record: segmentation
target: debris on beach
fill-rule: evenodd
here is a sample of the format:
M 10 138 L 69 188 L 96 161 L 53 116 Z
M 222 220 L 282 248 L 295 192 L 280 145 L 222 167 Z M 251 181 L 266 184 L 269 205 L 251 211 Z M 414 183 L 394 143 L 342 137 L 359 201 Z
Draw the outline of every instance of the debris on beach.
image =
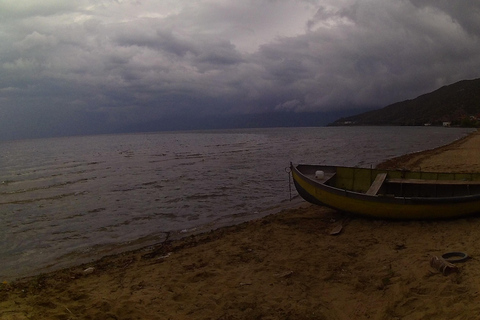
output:
M 454 272 L 458 272 L 458 267 L 442 258 L 443 257 L 433 256 L 430 261 L 430 265 L 434 268 L 441 272 L 442 274 L 447 275 Z
M 341 220 L 340 222 L 335 224 L 333 228 L 330 232 L 330 235 L 336 235 L 340 234 L 343 228 L 343 224 Z
M 168 252 L 168 253 L 157 258 L 157 260 L 164 259 L 168 258 L 172 253 L 173 252 Z
M 441 257 L 446 261 L 451 263 L 462 262 L 463 262 L 469 259 L 470 258 L 467 253 L 458 251 L 454 251 L 452 252 L 448 252 L 442 255 Z
M 278 278 L 287 278 L 291 276 L 294 272 L 291 270 L 277 274 L 274 275 Z
M 345 218 L 346 219 L 341 219 L 335 222 L 335 220 L 333 220 L 334 224 L 332 230 L 330 231 L 330 235 L 336 235 L 340 234 L 343 230 L 344 226 L 349 222 L 349 219 Z
M 95 270 L 95 268 L 93 267 L 90 267 L 86 268 L 84 271 L 83 269 L 83 274 L 85 275 L 92 274 Z

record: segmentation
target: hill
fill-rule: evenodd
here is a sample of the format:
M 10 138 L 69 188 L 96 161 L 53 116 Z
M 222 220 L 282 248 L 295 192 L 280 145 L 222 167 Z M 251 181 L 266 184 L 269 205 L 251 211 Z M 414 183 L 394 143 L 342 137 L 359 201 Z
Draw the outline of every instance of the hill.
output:
M 478 126 L 480 119 L 480 79 L 473 80 L 463 80 L 447 86 L 444 86 L 430 93 L 425 94 L 413 99 L 395 103 L 378 110 L 371 111 L 352 116 L 341 118 L 330 124 L 334 126 L 351 125 L 394 125 L 398 126 L 413 125 L 423 125 L 427 124 L 436 125 L 441 125 L 445 122 L 449 122 L 453 125 L 464 126 Z

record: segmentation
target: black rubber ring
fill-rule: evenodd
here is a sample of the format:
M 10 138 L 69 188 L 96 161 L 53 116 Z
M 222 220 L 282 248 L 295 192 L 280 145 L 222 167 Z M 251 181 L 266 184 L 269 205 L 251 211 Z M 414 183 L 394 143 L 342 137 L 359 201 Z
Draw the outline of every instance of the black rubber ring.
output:
M 442 255 L 442 258 L 448 262 L 452 263 L 465 261 L 466 260 L 469 258 L 466 252 L 449 252 Z

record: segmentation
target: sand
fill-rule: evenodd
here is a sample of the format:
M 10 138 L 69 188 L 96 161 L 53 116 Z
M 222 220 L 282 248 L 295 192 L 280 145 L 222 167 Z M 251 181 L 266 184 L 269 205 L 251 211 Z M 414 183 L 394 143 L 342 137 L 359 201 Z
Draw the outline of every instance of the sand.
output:
M 108 257 L 88 264 L 7 283 L 0 284 L 0 319 L 360 319 L 477 319 L 480 312 L 480 216 L 474 216 L 452 220 L 430 221 L 395 221 L 367 219 L 344 214 L 322 207 L 305 204 L 298 208 L 286 210 L 260 219 L 194 236 Z M 444 171 L 480 171 L 480 133 L 477 132 L 448 146 L 395 159 L 381 165 Z M 430 258 L 450 251 L 464 251 L 472 258 L 456 265 L 459 271 L 445 275 L 430 266 Z M 340 223 L 343 228 L 338 235 L 329 235 Z

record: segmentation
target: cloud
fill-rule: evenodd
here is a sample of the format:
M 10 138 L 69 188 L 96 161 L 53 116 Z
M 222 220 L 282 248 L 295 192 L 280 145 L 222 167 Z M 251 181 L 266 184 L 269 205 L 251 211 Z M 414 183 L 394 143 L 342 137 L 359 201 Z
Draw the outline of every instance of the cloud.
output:
M 0 1 L 0 15 L 2 19 L 11 20 L 29 18 L 33 16 L 49 16 L 58 15 L 59 13 L 70 12 L 77 9 L 77 4 L 74 2 L 58 0 L 27 1 L 5 0 Z
M 24 39 L 18 42 L 13 45 L 20 51 L 31 50 L 36 50 L 54 46 L 58 43 L 54 37 L 41 34 L 34 30 L 31 34 L 27 35 Z
M 457 3 L 445 0 L 441 0 L 437 1 L 433 0 L 411 0 L 412 4 L 421 9 L 436 9 L 438 12 L 442 12 L 450 18 L 454 24 L 458 24 L 459 27 L 474 37 L 478 37 L 480 32 L 480 20 L 478 19 L 480 15 L 480 2 L 470 0 L 464 1 L 461 6 Z
M 468 70 L 480 62 L 474 54 L 474 48 L 478 48 L 478 38 L 472 37 L 467 30 L 460 28 L 447 12 L 430 7 L 419 9 L 404 2 L 375 3 L 370 5 L 357 3 L 339 8 L 320 8 L 308 23 L 310 32 L 294 38 L 287 38 L 262 47 L 261 54 L 272 76 L 277 82 L 281 79 L 289 79 L 294 82 L 288 88 L 296 88 L 295 92 L 303 96 L 302 108 L 320 109 L 330 106 L 365 105 L 384 105 L 400 100 L 410 98 L 454 81 L 478 75 Z M 280 65 L 289 61 L 289 67 L 296 65 L 304 67 L 289 68 Z M 278 75 L 279 70 L 283 72 L 282 77 Z
M 479 55 L 480 5 L 472 1 L 460 6 L 454 2 L 405 0 L 398 1 L 310 0 L 281 1 L 264 0 L 132 1 L 24 1 L 1 1 L 0 8 L 0 110 L 4 116 L 0 120 L 4 132 L 17 130 L 10 123 L 24 123 L 23 127 L 35 126 L 35 116 L 48 113 L 53 120 L 67 122 L 74 116 L 107 126 L 124 125 L 175 115 L 238 114 L 285 111 L 322 111 L 380 106 L 414 97 L 455 81 L 478 77 Z
M 297 110 L 298 108 L 301 104 L 301 102 L 295 99 L 293 100 L 287 101 L 283 103 L 279 104 L 275 107 L 275 110 L 286 111 L 288 111 Z

